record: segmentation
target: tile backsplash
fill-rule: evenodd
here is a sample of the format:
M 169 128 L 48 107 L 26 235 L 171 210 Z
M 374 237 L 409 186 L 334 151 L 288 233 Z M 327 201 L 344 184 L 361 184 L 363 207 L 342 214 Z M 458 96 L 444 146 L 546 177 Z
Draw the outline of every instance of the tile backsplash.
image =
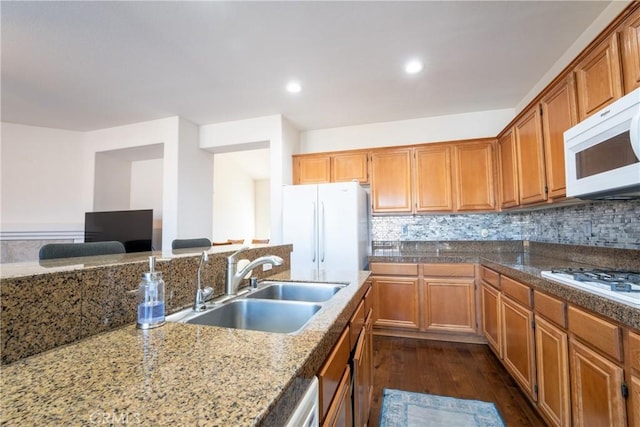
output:
M 457 214 L 402 216 L 372 216 L 372 240 L 392 241 L 397 240 L 409 241 L 448 240 L 526 240 L 542 242 L 633 249 L 640 249 L 640 199 L 629 201 L 599 201 L 587 202 L 577 205 L 556 207 L 523 212 L 508 212 L 477 214 Z

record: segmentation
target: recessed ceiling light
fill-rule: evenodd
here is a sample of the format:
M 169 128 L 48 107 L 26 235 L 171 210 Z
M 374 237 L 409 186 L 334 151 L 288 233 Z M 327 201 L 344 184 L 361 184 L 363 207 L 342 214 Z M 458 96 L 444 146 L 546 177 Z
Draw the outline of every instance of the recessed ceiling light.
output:
M 291 93 L 299 93 L 301 90 L 301 86 L 298 82 L 292 81 L 293 82 L 289 82 L 286 87 L 287 91 Z
M 405 71 L 410 74 L 415 74 L 419 72 L 423 69 L 423 65 L 420 61 L 416 60 L 413 60 L 408 62 L 405 66 Z

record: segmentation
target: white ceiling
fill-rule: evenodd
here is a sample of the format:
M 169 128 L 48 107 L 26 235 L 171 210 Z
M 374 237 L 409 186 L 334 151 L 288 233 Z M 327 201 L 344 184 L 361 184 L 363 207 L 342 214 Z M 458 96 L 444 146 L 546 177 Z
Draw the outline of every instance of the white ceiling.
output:
M 178 115 L 199 125 L 283 113 L 299 130 L 305 130 L 515 107 L 606 6 L 609 1 L 552 1 L 298 2 L 1 2 L 1 115 L 2 121 L 66 129 L 86 131 Z M 402 66 L 410 57 L 423 60 L 426 68 L 419 75 L 407 76 Z M 288 79 L 299 79 L 304 89 L 296 96 L 283 91 Z

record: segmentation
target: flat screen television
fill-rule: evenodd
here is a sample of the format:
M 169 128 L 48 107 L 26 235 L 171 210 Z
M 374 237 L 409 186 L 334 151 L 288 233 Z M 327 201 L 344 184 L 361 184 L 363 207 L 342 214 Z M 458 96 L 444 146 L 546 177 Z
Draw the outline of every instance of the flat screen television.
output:
M 85 212 L 85 242 L 116 241 L 120 241 L 125 247 L 126 252 L 144 252 L 152 250 L 153 214 L 153 209 L 147 209 L 143 210 L 108 211 L 102 212 Z

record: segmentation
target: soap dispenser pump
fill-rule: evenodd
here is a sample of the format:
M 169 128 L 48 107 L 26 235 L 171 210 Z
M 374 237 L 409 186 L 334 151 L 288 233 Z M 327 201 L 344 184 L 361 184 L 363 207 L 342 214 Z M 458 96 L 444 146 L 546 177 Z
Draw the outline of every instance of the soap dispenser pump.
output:
M 138 303 L 137 328 L 144 329 L 149 329 L 161 326 L 165 324 L 165 284 L 162 278 L 162 273 L 155 270 L 155 256 L 149 256 L 149 271 L 142 274 L 142 279 L 138 288 Z

